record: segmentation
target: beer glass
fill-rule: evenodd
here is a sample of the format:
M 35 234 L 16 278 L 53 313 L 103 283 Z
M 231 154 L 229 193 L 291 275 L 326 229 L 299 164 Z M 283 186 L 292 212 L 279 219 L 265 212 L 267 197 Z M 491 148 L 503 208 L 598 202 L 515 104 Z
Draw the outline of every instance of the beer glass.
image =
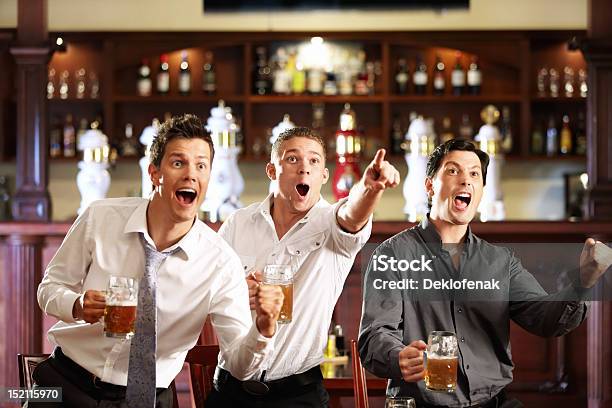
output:
M 416 408 L 416 404 L 414 399 L 409 397 L 387 397 L 385 403 L 385 408 Z
M 280 324 L 286 324 L 292 322 L 293 296 L 293 273 L 290 265 L 286 264 L 281 264 L 277 265 L 266 265 L 263 272 L 263 284 L 280 286 L 282 290 L 284 297 L 283 303 L 280 312 L 278 322 Z
M 432 331 L 428 338 L 427 350 L 424 354 L 425 358 L 425 384 L 427 389 L 433 391 L 439 391 L 454 392 L 456 388 L 457 378 L 458 354 L 458 345 L 455 333 L 444 331 Z
M 105 297 L 106 304 L 104 314 L 104 332 L 106 337 L 130 339 L 133 336 L 136 317 L 137 302 L 138 294 L 138 280 L 128 277 L 110 276 Z

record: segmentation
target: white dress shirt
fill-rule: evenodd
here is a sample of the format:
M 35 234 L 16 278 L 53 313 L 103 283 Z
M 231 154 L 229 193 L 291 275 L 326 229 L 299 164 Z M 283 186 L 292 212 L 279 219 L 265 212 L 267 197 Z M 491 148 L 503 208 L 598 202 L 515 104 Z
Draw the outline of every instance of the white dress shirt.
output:
M 190 230 L 178 243 L 163 252 L 170 252 L 177 247 L 181 249 L 166 259 L 159 268 L 157 276 L 157 353 L 156 361 L 157 387 L 166 388 L 181 370 L 187 351 L 195 345 L 206 318 L 209 314 L 218 337 L 221 353 L 220 360 L 235 377 L 244 379 L 253 375 L 270 350 L 272 342 L 257 331 L 256 325 L 252 323 L 248 300 L 248 290 L 238 257 L 221 238 L 201 221 L 196 220 Z M 144 273 L 144 252 L 139 233 L 155 248 L 154 243 L 147 231 L 146 213 L 149 201 L 141 198 L 119 198 L 94 202 L 73 224 L 59 249 L 48 266 L 38 290 L 38 302 L 44 312 L 60 319 L 48 332 L 49 341 L 59 346 L 66 355 L 103 381 L 125 386 L 127 381 L 130 341 L 104 337 L 102 322 L 91 324 L 73 319 L 72 312 L 74 301 L 87 290 L 105 290 L 110 275 L 126 276 L 139 279 Z
M 335 305 L 357 254 L 369 238 L 371 231 L 371 218 L 362 230 L 354 234 L 343 231 L 336 221 L 336 213 L 344 200 L 332 205 L 321 198 L 316 205 L 279 240 L 270 214 L 271 194 L 263 202 L 254 204 L 233 213 L 222 226 L 219 233 L 240 256 L 245 274 L 255 270 L 262 271 L 267 264 L 291 264 L 294 274 L 294 295 L 292 322 L 288 324 L 279 324 L 272 352 L 261 367 L 266 370 L 265 380 L 273 380 L 304 372 L 322 362 L 329 327 Z

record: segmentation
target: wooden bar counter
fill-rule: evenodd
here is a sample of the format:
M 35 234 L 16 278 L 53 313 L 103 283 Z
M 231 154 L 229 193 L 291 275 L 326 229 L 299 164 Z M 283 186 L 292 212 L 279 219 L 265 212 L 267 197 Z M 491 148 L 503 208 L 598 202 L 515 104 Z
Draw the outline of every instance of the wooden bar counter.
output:
M 596 363 L 587 363 L 587 349 L 609 350 L 612 336 L 612 304 L 608 301 L 592 302 L 587 321 L 570 334 L 559 338 L 544 339 L 531 335 L 513 323 L 511 333 L 515 366 L 514 374 L 515 380 L 509 389 L 529 407 L 536 405 L 540 408 L 561 406 L 587 407 L 587 384 L 591 381 L 601 381 L 604 387 L 611 380 L 597 373 L 612 371 L 612 355 L 605 351 Z M 59 246 L 70 227 L 68 223 L 16 223 L 0 223 L 0 280 L 4 292 L 0 299 L 0 322 L 4 335 L 0 336 L 0 356 L 4 369 L 0 374 L 0 385 L 18 385 L 17 353 L 50 352 L 51 346 L 46 339 L 46 332 L 55 320 L 43 316 L 36 301 L 36 290 L 46 266 Z M 590 235 L 606 242 L 612 241 L 612 221 L 551 222 L 541 221 L 509 221 L 505 222 L 472 223 L 473 233 L 493 243 L 581 243 Z M 343 325 L 346 341 L 357 337 L 361 307 L 361 264 L 368 260 L 358 256 L 334 312 L 334 323 Z M 332 406 L 352 406 L 352 381 L 348 377 L 324 380 L 332 398 Z M 370 251 L 378 243 L 399 232 L 414 225 L 406 222 L 374 222 Z M 373 406 L 380 406 L 385 385 L 385 380 L 372 378 L 368 383 Z M 185 375 L 180 375 L 177 388 L 188 396 L 188 385 Z M 529 262 L 524 263 L 529 270 Z

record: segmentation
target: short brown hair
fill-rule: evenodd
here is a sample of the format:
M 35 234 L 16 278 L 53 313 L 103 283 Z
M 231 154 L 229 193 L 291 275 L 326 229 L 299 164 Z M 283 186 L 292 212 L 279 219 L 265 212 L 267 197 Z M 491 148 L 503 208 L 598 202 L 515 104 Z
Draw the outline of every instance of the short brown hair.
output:
M 279 152 L 281 144 L 284 142 L 297 137 L 302 137 L 310 139 L 315 141 L 320 144 L 323 150 L 324 160 L 327 155 L 327 151 L 325 142 L 322 137 L 313 131 L 309 128 L 305 127 L 293 127 L 295 128 L 288 129 L 281 133 L 275 141 L 272 146 L 271 153 L 271 160 L 273 160 L 275 156 L 278 157 Z
M 214 155 L 214 147 L 212 139 L 209 133 L 205 128 L 202 122 L 198 116 L 191 114 L 184 114 L 182 115 L 174 116 L 164 122 L 160 126 L 151 146 L 150 153 L 150 161 L 155 167 L 159 168 L 165 152 L 166 145 L 172 140 L 177 138 L 194 139 L 202 139 L 209 145 L 211 156 L 210 161 L 212 166 Z
M 434 178 L 445 156 L 452 151 L 466 151 L 475 153 L 479 158 L 481 165 L 481 170 L 483 181 L 483 186 L 486 185 L 487 168 L 489 163 L 489 158 L 488 154 L 477 148 L 474 143 L 468 140 L 460 139 L 452 139 L 442 144 L 438 145 L 430 155 L 428 159 L 426 173 L 426 177 L 430 179 Z

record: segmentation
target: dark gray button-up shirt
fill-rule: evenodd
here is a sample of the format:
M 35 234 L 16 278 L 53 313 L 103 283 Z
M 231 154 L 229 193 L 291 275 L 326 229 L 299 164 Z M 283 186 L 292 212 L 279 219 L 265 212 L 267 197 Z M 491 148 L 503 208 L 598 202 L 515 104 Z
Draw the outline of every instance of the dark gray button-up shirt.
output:
M 583 300 L 588 292 L 573 285 L 555 294 L 548 295 L 533 276 L 525 269 L 509 249 L 492 245 L 472 234 L 469 228 L 462 250 L 458 270 L 453 265 L 450 252 L 443 245 L 435 228 L 426 218 L 420 225 L 399 234 L 382 243 L 373 254 L 364 277 L 364 299 L 359 338 L 359 350 L 363 365 L 376 376 L 390 379 L 387 390 L 388 395 L 413 396 L 418 402 L 451 407 L 464 407 L 488 401 L 512 381 L 513 365 L 510 346 L 510 319 L 530 332 L 542 336 L 560 336 L 576 328 L 586 318 L 587 306 Z M 398 354 L 405 346 L 416 340 L 426 341 L 429 333 L 436 330 L 454 331 L 458 337 L 459 355 L 458 380 L 456 392 L 450 393 L 426 391 L 423 381 L 408 383 L 403 381 L 399 366 Z M 397 264 L 393 271 L 388 262 L 392 256 L 395 260 L 418 261 L 411 263 L 414 269 L 406 271 L 407 262 Z

